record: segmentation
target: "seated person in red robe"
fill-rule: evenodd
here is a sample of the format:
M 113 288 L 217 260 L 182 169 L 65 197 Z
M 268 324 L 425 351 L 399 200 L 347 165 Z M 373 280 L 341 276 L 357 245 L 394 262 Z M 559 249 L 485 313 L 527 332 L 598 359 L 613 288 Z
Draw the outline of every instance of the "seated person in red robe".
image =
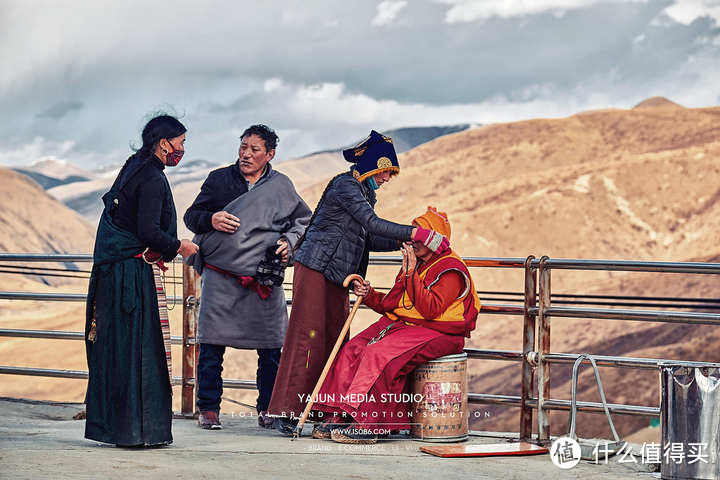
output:
M 386 294 L 373 290 L 368 282 L 354 284 L 355 294 L 363 296 L 363 303 L 383 316 L 375 323 L 346 343 L 336 358 L 316 399 L 314 410 L 325 422 L 315 425 L 313 438 L 330 438 L 339 443 L 375 443 L 378 435 L 394 430 L 408 429 L 411 421 L 411 403 L 400 401 L 408 391 L 408 375 L 419 365 L 436 358 L 463 352 L 464 340 L 474 328 L 480 305 L 470 273 L 461 258 L 450 249 L 435 253 L 419 242 L 407 242 L 402 247 L 403 263 L 392 289 Z M 437 231 L 449 239 L 451 231 L 447 216 L 429 206 L 427 212 L 413 221 L 413 225 Z

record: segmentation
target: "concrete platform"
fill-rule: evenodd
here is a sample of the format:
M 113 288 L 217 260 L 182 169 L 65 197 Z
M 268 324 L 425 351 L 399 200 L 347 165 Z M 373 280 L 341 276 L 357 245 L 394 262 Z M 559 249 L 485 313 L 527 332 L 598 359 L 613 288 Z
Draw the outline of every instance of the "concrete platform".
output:
M 582 462 L 570 470 L 561 470 L 552 463 L 548 455 L 522 457 L 456 458 L 443 459 L 419 452 L 419 447 L 428 444 L 400 438 L 382 441 L 375 445 L 341 445 L 328 440 L 315 440 L 308 437 L 313 427 L 308 424 L 301 439 L 293 441 L 272 431 L 258 428 L 255 416 L 222 415 L 223 431 L 206 431 L 198 428 L 194 420 L 175 419 L 173 426 L 174 444 L 167 447 L 151 449 L 123 449 L 83 439 L 84 421 L 71 419 L 84 409 L 82 405 L 0 399 L 0 478 L 25 479 L 49 478 L 56 479 L 112 479 L 175 478 L 202 479 L 225 478 L 262 479 L 427 479 L 444 480 L 450 478 L 485 479 L 642 479 L 659 478 L 659 474 L 650 474 L 644 464 L 621 464 L 612 457 L 607 465 Z M 469 443 L 500 443 L 508 439 L 471 436 Z

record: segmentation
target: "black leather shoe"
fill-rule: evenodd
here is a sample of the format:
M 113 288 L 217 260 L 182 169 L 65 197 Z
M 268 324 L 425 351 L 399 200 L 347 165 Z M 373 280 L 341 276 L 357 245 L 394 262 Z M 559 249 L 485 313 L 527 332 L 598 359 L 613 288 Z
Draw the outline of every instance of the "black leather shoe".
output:
M 298 419 L 291 419 L 280 417 L 274 419 L 273 427 L 277 430 L 284 435 L 288 436 L 292 436 L 298 423 Z

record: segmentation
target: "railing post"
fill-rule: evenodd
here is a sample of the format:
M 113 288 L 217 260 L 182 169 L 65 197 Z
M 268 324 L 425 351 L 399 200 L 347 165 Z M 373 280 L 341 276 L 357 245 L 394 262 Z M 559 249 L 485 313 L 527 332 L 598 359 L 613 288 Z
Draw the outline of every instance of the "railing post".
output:
M 194 384 L 197 353 L 195 310 L 197 303 L 196 280 L 196 272 L 188 265 L 183 263 L 183 312 L 182 375 L 181 400 L 181 412 L 183 416 L 193 416 L 195 405 L 195 394 Z
M 544 256 L 540 258 L 539 271 L 539 285 L 538 294 L 539 298 L 538 321 L 538 415 L 538 443 L 543 444 L 549 443 L 550 437 L 550 412 L 545 409 L 544 404 L 550 397 L 550 364 L 545 361 L 544 355 L 550 352 L 550 336 L 551 330 L 550 317 L 545 314 L 545 310 L 551 306 L 551 279 L 550 270 L 546 264 L 550 257 Z
M 536 315 L 529 310 L 536 305 L 537 285 L 537 270 L 532 266 L 532 262 L 535 258 L 533 255 L 526 257 L 524 269 L 524 309 L 522 357 L 522 388 L 520 408 L 520 437 L 521 441 L 527 441 L 531 438 L 532 432 L 532 425 L 533 409 L 527 406 L 527 402 L 533 394 L 533 367 L 528 357 L 529 353 L 535 351 L 535 341 Z

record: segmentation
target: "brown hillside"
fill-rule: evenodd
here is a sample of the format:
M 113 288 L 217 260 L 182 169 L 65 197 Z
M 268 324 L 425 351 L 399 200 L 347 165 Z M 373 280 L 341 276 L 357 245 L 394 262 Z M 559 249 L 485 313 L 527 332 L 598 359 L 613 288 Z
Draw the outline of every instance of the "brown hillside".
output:
M 39 185 L 28 177 L 0 167 L 0 253 L 91 253 L 95 230 L 78 214 L 45 193 Z M 0 328 L 82 331 L 84 304 L 73 302 L 50 302 L 15 300 L 0 300 Z M 84 351 L 81 343 L 63 340 L 36 340 L 0 337 L 0 365 L 79 369 L 84 369 Z M 43 399 L 82 400 L 83 382 L 8 375 L 3 375 L 0 381 L 0 396 L 13 396 Z M 52 276 L 41 276 L 0 273 L 1 290 L 46 293 L 87 293 L 87 280 Z M 4 266 L 24 266 L 62 268 L 62 264 L 3 262 Z M 78 264 L 79 269 L 88 270 L 90 264 Z M 13 267 L 2 269 L 18 271 Z
M 401 155 L 401 174 L 378 192 L 377 213 L 390 220 L 407 221 L 430 204 L 447 211 L 454 226 L 453 246 L 464 255 L 524 257 L 530 253 L 562 257 L 675 260 L 705 256 L 718 250 L 713 233 L 719 229 L 720 168 L 716 159 L 720 151 L 720 108 L 675 110 L 657 109 L 592 111 L 561 119 L 541 119 L 487 126 L 437 139 Z M 324 181 L 302 192 L 309 204 L 315 204 L 324 187 Z
M 720 107 L 696 109 L 674 108 L 644 108 L 585 112 L 564 119 L 540 119 L 487 126 L 437 139 L 400 156 L 401 174 L 378 192 L 377 212 L 384 218 L 404 223 L 431 205 L 447 211 L 453 226 L 452 246 L 461 254 L 471 256 L 524 257 L 529 254 L 555 257 L 687 261 L 720 258 L 717 233 L 720 229 Z M 551 351 L 697 360 L 720 361 L 715 345 L 720 338 L 711 327 L 692 327 L 632 322 L 554 319 Z M 600 293 L 622 295 L 653 295 L 719 298 L 720 288 L 713 275 L 699 279 L 686 276 L 597 272 L 554 272 L 552 281 L 554 293 Z M 658 405 L 657 373 L 602 368 L 610 402 Z M 521 319 L 483 315 L 469 345 L 480 348 L 521 349 Z M 502 362 L 473 361 L 470 368 L 476 374 L 471 391 L 519 395 L 519 366 Z M 521 272 L 474 269 L 475 284 L 479 290 L 523 291 Z M 517 409 L 490 407 L 491 418 L 476 421 L 475 429 L 517 430 Z M 553 367 L 552 397 L 569 399 L 569 367 Z M 581 434 L 608 435 L 604 416 L 588 415 L 581 417 Z M 595 400 L 596 392 L 588 370 L 581 376 L 580 399 Z M 618 430 L 626 434 L 648 424 L 646 419 L 617 418 Z M 304 191 L 304 198 L 314 205 L 326 182 Z M 562 433 L 568 414 L 558 414 L 553 433 Z M 386 284 L 388 279 L 370 273 L 370 282 Z
M 461 255 L 516 257 L 548 255 L 553 257 L 692 261 L 719 261 L 720 255 L 717 233 L 720 229 L 720 107 L 689 109 L 650 99 L 642 108 L 585 112 L 562 119 L 541 119 L 491 125 L 437 139 L 399 156 L 402 173 L 378 192 L 378 213 L 384 218 L 405 223 L 432 204 L 447 212 L 453 225 L 452 245 Z M 551 351 L 678 359 L 720 361 L 717 348 L 720 332 L 713 328 L 598 320 L 567 320 L 554 318 Z M 720 285 L 714 276 L 596 272 L 557 272 L 553 272 L 553 293 L 575 293 L 719 298 Z M 609 402 L 658 405 L 657 373 L 604 367 L 601 371 Z M 474 360 L 470 362 L 472 392 L 519 395 L 519 364 Z M 518 318 L 482 315 L 468 347 L 519 350 L 521 345 L 522 321 Z M 279 164 L 277 168 L 289 174 L 308 203 L 314 205 L 338 163 L 319 158 L 305 165 Z M 0 339 L 0 364 L 44 366 L 48 358 L 37 341 Z M 519 270 L 473 269 L 477 289 L 522 292 L 522 274 Z M 3 380 L 3 393 L 18 396 L 30 390 L 35 398 L 82 399 L 82 381 L 70 392 L 61 379 L 46 387 L 34 380 L 32 389 L 16 383 L 12 388 Z M 517 408 L 474 406 L 479 411 L 488 411 L 491 417 L 475 421 L 473 429 L 518 430 Z M 70 326 L 66 315 L 47 321 L 31 316 L 6 319 L 11 328 L 81 328 L 81 312 Z M 226 361 L 228 377 L 254 378 L 254 352 L 234 352 Z M 552 367 L 552 398 L 569 398 L 569 366 Z M 607 435 L 604 416 L 586 415 L 580 418 L 579 432 L 584 435 Z M 66 342 L 63 368 L 83 368 L 84 354 L 80 343 Z M 642 428 L 649 420 L 615 416 L 617 428 L 623 435 Z M 582 369 L 579 398 L 583 400 L 597 400 L 589 370 Z M 375 285 L 388 285 L 392 268 L 374 268 L 367 277 Z M 553 416 L 553 434 L 563 432 L 566 413 Z M 353 330 L 373 319 L 365 311 Z M 234 397 L 252 403 L 252 392 Z M 22 352 L 29 352 L 25 363 Z
M 287 175 L 292 179 L 296 189 L 300 192 L 305 189 L 328 177 L 348 169 L 350 164 L 346 162 L 341 153 L 320 153 L 297 159 L 290 160 L 274 165 L 277 170 Z
M 8 169 L 0 167 L 0 181 L 2 187 L 0 197 L 0 252 L 89 253 L 92 248 L 95 231 L 81 216 L 45 193 L 37 183 L 28 177 Z

